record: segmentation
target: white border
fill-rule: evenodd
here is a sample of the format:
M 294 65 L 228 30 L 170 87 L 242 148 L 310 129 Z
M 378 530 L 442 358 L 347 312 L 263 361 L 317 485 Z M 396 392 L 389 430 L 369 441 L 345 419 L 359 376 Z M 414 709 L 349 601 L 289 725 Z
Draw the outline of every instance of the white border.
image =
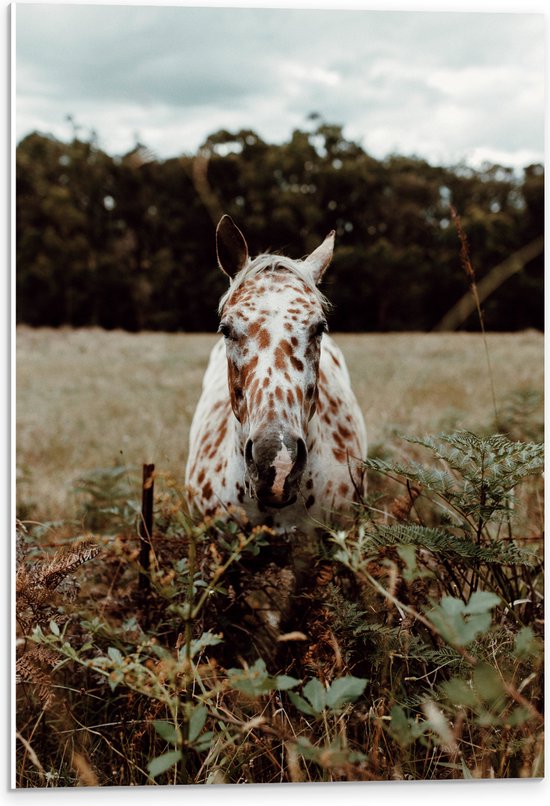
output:
M 6 118 L 9 123 L 9 130 L 2 131 L 2 143 L 6 142 L 6 151 L 3 150 L 2 171 L 6 170 L 6 176 L 2 186 L 7 189 L 2 201 L 6 200 L 6 215 L 2 217 L 2 241 L 6 246 L 11 271 L 6 273 L 4 308 L 9 325 L 2 332 L 2 354 L 7 360 L 4 378 L 9 376 L 6 398 L 6 444 L 9 448 L 10 463 L 5 476 L 0 481 L 1 494 L 0 507 L 8 516 L 6 536 L 10 536 L 2 547 L 7 555 L 5 568 L 13 569 L 13 526 L 15 513 L 15 340 L 13 327 L 15 319 L 15 185 L 15 119 L 11 102 L 15 95 L 15 7 L 6 8 L 7 27 L 4 32 L 4 40 L 8 45 L 6 58 L 8 74 L 2 84 L 2 92 L 6 92 L 5 109 L 10 110 Z M 9 649 L 5 654 L 8 678 L 3 688 L 9 695 L 9 706 L 10 720 L 8 744 L 3 755 L 9 770 L 14 772 L 15 722 L 15 685 L 13 671 L 15 664 L 15 625 L 11 605 L 15 597 L 14 574 L 12 570 L 10 577 L 8 608 L 10 629 L 5 631 L 9 638 Z
M 366 0 L 307 0 L 13 0 L 14 4 L 21 5 L 29 4 L 40 5 L 98 5 L 141 6 L 222 7 L 274 8 L 309 9 L 332 9 L 343 10 L 352 9 L 369 11 L 424 12 L 442 12 L 519 13 L 523 14 L 536 13 L 547 15 L 548 9 L 546 0 L 469 0 L 375 0 L 371 3 Z
M 541 806 L 550 802 L 550 771 L 543 782 L 510 780 L 449 782 L 393 782 L 292 785 L 197 786 L 182 788 L 149 788 L 67 789 L 5 791 L 14 782 L 9 773 L 13 759 L 14 733 L 13 695 L 10 708 L 11 718 L 3 735 L 6 741 L 3 754 L 6 772 L 4 793 L 27 801 L 72 802 L 75 797 L 90 804 L 124 803 L 130 798 L 137 803 L 159 802 L 170 803 L 185 801 L 190 804 L 255 804 L 259 798 L 263 804 L 279 803 L 282 798 L 290 804 L 309 800 L 333 806 L 335 798 L 345 800 L 347 806 L 372 800 L 376 803 L 382 800 L 390 806 L 406 801 L 407 806 L 425 806 L 445 800 L 445 806 L 463 805 L 465 798 L 476 805 L 483 798 L 494 799 L 501 806 L 517 806 L 519 800 L 529 800 L 531 806 Z M 12 27 L 10 40 L 7 0 L 3 0 L 4 11 L 4 42 L 11 42 L 11 54 L 3 60 L 4 75 L 0 91 L 5 97 L 4 109 L 8 110 L 11 96 L 10 124 L 1 130 L 4 158 L 0 165 L 1 187 L 10 189 L 9 203 L 6 193 L 2 194 L 0 203 L 8 206 L 2 220 L 1 243 L 8 244 L 11 273 L 6 271 L 4 311 L 12 318 L 2 331 L 2 354 L 11 365 L 11 391 L 3 398 L 7 409 L 5 430 L 9 452 L 11 474 L 6 466 L 0 481 L 0 507 L 6 514 L 7 526 L 1 548 L 5 555 L 5 568 L 10 568 L 11 556 L 7 535 L 13 535 L 14 495 L 15 439 L 13 431 L 15 387 L 15 340 L 14 336 L 15 306 L 14 258 L 15 251 L 14 192 L 15 131 L 14 120 L 15 74 L 15 3 L 12 7 Z M 73 0 L 73 4 L 118 5 L 274 7 L 315 9 L 332 8 L 395 11 L 482 12 L 540 13 L 546 16 L 544 29 L 548 30 L 549 9 L 547 0 L 457 0 L 424 0 L 380 0 L 371 3 L 348 0 L 338 3 L 334 0 L 270 0 L 257 0 L 248 3 L 237 0 L 165 0 L 161 3 L 150 0 L 119 1 L 110 3 L 106 0 Z M 6 662 L 0 666 L 0 674 L 8 676 L 2 689 L 13 694 L 13 680 L 8 668 L 15 652 L 13 637 L 14 630 L 10 620 L 10 651 L 6 653 Z M 547 766 L 550 759 L 550 742 L 547 742 L 545 757 Z M 48 0 L 33 0 L 39 4 L 46 4 Z M 9 410 L 11 431 L 7 427 Z M 49 4 L 62 4 L 55 0 Z M 17 5 L 27 4 L 22 0 Z

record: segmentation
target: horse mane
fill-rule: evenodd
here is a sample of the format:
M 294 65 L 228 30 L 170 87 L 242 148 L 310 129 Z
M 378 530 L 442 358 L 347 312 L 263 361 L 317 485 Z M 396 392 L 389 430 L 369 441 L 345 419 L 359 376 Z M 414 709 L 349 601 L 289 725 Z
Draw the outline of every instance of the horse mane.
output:
M 230 286 L 220 299 L 218 310 L 220 315 L 229 297 L 248 279 L 254 277 L 264 271 L 274 271 L 281 268 L 289 271 L 303 281 L 306 286 L 315 296 L 325 311 L 331 307 L 329 300 L 324 296 L 315 283 L 306 260 L 296 260 L 280 255 L 266 253 L 259 255 L 248 263 L 231 281 Z

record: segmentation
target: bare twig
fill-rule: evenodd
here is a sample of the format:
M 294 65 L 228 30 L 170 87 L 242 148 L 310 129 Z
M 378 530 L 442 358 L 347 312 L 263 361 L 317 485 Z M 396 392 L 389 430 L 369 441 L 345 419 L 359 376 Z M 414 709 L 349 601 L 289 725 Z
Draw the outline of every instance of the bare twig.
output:
M 139 527 L 140 547 L 140 564 L 139 587 L 142 592 L 148 592 L 150 589 L 150 579 L 149 574 L 151 543 L 153 524 L 154 479 L 155 464 L 143 464 L 142 498 L 141 515 Z

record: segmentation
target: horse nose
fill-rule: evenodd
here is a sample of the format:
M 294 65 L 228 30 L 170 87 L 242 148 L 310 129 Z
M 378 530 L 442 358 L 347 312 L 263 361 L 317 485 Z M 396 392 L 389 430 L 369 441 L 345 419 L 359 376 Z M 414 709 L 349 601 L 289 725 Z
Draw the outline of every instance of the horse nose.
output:
M 255 475 L 255 464 L 253 448 L 253 441 L 250 439 L 248 439 L 245 445 L 245 463 L 250 475 Z
M 304 441 L 300 436 L 277 434 L 268 434 L 248 439 L 245 446 L 245 460 L 250 478 L 254 485 L 257 497 L 259 501 L 272 506 L 284 506 L 295 500 L 295 494 L 298 484 L 307 462 L 307 449 Z
M 307 450 L 304 440 L 300 437 L 290 437 L 282 435 L 270 435 L 265 437 L 249 438 L 245 445 L 245 463 L 253 475 L 258 475 L 262 470 L 266 470 L 275 464 L 288 467 L 288 472 L 293 471 L 297 473 L 304 470 L 307 459 Z
M 293 472 L 297 474 L 302 474 L 305 468 L 307 460 L 307 448 L 305 443 L 302 438 L 298 437 L 297 440 L 296 453 L 296 457 L 294 463 Z

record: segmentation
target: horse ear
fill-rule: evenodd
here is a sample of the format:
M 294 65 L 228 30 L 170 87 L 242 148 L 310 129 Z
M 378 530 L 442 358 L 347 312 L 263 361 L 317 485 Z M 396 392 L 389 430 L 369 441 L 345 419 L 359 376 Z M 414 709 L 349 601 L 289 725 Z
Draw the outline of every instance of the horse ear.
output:
M 229 215 L 223 215 L 217 226 L 216 233 L 216 248 L 218 263 L 220 267 L 228 276 L 232 278 L 244 267 L 248 260 L 248 249 L 246 241 L 242 233 Z
M 332 259 L 333 255 L 335 235 L 335 231 L 333 229 L 327 236 L 321 245 L 316 248 L 305 260 L 306 263 L 310 264 L 314 280 L 317 285 L 320 281 L 325 271 L 328 267 Z

